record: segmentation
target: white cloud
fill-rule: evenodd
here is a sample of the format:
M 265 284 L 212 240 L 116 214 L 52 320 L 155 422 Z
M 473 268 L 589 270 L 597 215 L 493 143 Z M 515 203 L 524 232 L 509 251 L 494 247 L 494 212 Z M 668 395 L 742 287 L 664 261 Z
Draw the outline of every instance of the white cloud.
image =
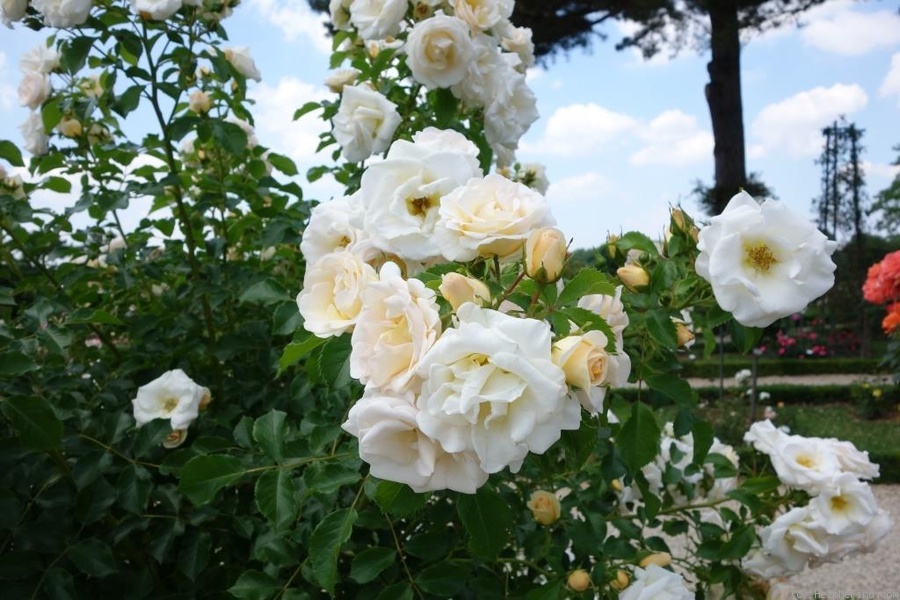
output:
M 801 40 L 807 45 L 823 51 L 842 55 L 857 56 L 882 48 L 889 48 L 900 43 L 900 15 L 894 9 L 888 9 L 866 12 L 856 9 L 854 5 L 847 1 L 838 1 L 824 4 L 809 11 L 804 21 L 804 26 L 800 31 Z
M 897 96 L 898 102 L 898 107 L 900 107 L 900 51 L 892 55 L 890 69 L 881 84 L 879 92 L 882 97 Z
M 649 144 L 630 156 L 629 162 L 634 165 L 666 165 L 683 166 L 708 161 L 712 155 L 714 141 L 711 133 L 700 128 L 695 117 L 684 113 L 679 110 L 667 110 L 655 118 L 639 132 L 639 136 Z
M 694 39 L 703 39 L 709 27 L 707 18 L 702 16 L 702 20 L 688 20 L 682 23 L 674 24 L 670 22 L 664 25 L 662 39 L 667 40 L 683 40 L 688 43 L 663 44 L 657 53 L 649 59 L 645 58 L 641 50 L 633 47 L 629 49 L 633 59 L 632 64 L 655 67 L 664 66 L 676 59 L 683 56 L 693 56 L 698 54 L 697 45 L 692 43 Z M 631 37 L 643 27 L 639 22 L 627 20 L 615 20 L 614 25 L 621 37 Z
M 0 111 L 5 112 L 11 112 L 16 105 L 17 95 L 16 88 L 11 84 L 6 82 L 12 80 L 12 76 L 8 73 L 8 58 L 5 52 L 0 51 L 0 82 L 5 82 L 0 84 Z
M 535 151 L 544 153 L 570 156 L 583 155 L 600 148 L 635 127 L 639 121 L 630 116 L 612 111 L 593 103 L 587 104 L 576 104 L 560 107 L 549 117 L 542 140 L 534 144 L 522 143 L 522 151 Z
M 577 203 L 587 201 L 596 201 L 599 196 L 608 193 L 611 188 L 610 182 L 600 174 L 593 172 L 583 174 L 551 182 L 546 196 L 551 206 Z
M 326 30 L 324 24 L 329 20 L 327 16 L 313 11 L 306 0 L 249 0 L 249 4 L 253 9 L 277 28 L 281 30 L 286 41 L 292 42 L 302 37 L 308 38 L 318 51 L 324 55 L 329 55 L 331 51 L 331 39 Z
M 883 163 L 874 163 L 866 161 L 863 161 L 862 167 L 865 174 L 880 180 L 884 180 L 887 182 L 892 181 L 896 176 L 900 175 L 900 165 Z
M 858 111 L 867 105 L 868 98 L 864 90 L 857 84 L 836 84 L 828 88 L 818 87 L 794 95 L 786 99 L 764 107 L 753 121 L 751 131 L 759 140 L 763 148 L 755 150 L 761 156 L 773 151 L 783 152 L 795 157 L 814 156 L 820 152 L 822 146 L 821 129 L 841 115 L 845 115 Z

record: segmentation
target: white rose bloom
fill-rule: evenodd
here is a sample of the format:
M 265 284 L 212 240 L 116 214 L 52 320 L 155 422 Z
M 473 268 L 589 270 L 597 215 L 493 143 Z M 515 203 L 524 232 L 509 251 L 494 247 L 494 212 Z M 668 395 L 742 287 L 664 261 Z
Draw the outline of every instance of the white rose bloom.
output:
M 49 143 L 50 139 L 44 127 L 43 121 L 40 113 L 36 111 L 30 113 L 27 119 L 20 126 L 24 139 L 23 148 L 30 153 L 35 156 L 46 154 L 49 148 Z
M 464 21 L 473 29 L 485 31 L 494 27 L 509 19 L 513 12 L 514 2 L 510 0 L 449 0 L 456 16 Z
M 360 37 L 364 40 L 378 40 L 397 35 L 409 4 L 409 0 L 353 0 L 349 7 L 350 23 L 357 28 Z
M 509 66 L 498 49 L 496 42 L 492 37 L 479 33 L 472 41 L 472 56 L 467 65 L 465 76 L 451 88 L 454 95 L 472 107 L 483 107 L 490 103 L 495 84 L 498 79 L 506 74 Z
M 435 293 L 418 280 L 404 280 L 396 263 L 388 262 L 382 266 L 378 280 L 368 284 L 362 294 L 362 308 L 351 338 L 350 375 L 368 387 L 385 388 L 395 392 L 403 391 L 409 384 L 421 359 L 441 335 L 441 322 Z
M 527 84 L 524 74 L 517 72 L 510 66 L 506 76 L 494 88 L 495 95 L 485 109 L 485 136 L 493 149 L 503 148 L 514 151 L 518 146 L 518 141 L 539 117 L 534 94 Z
M 466 23 L 459 19 L 439 13 L 433 17 L 417 23 L 410 32 L 406 42 L 407 63 L 415 79 L 430 89 L 450 87 L 460 82 L 466 75 L 468 65 L 473 55 L 473 46 Z
M 308 224 L 303 233 L 300 249 L 308 265 L 316 264 L 325 254 L 351 248 L 365 237 L 362 227 L 362 205 L 358 193 L 348 197 L 343 197 L 318 204 L 312 210 Z
M 631 368 L 630 358 L 621 348 L 615 355 L 606 352 L 607 338 L 601 331 L 591 330 L 580 336 L 569 336 L 558 341 L 553 346 L 553 361 L 566 372 L 567 383 L 577 388 L 573 395 L 589 413 L 595 414 L 603 411 L 603 403 L 607 389 L 611 387 L 623 387 L 627 382 Z
M 430 130 L 423 137 L 416 136 L 412 142 L 400 140 L 393 143 L 384 161 L 370 165 L 362 176 L 360 191 L 365 208 L 364 229 L 371 234 L 374 244 L 384 252 L 395 254 L 405 260 L 433 260 L 441 258 L 441 252 L 435 240 L 434 231 L 439 218 L 441 198 L 481 174 L 477 159 L 477 148 L 457 132 Z
M 245 133 L 247 137 L 247 149 L 254 149 L 258 144 L 258 139 L 254 127 L 248 122 L 233 115 L 229 115 L 225 120 L 226 122 L 238 125 Z
M 248 79 L 252 79 L 258 82 L 261 81 L 261 74 L 249 53 L 249 49 L 246 45 L 241 47 L 230 47 L 224 49 L 224 53 L 227 60 L 235 69 L 239 73 Z
M 783 317 L 803 310 L 809 303 L 823 294 L 833 286 L 835 265 L 831 258 L 837 244 L 830 241 L 809 222 L 789 211 L 785 204 L 770 199 L 760 205 L 744 191 L 732 198 L 721 215 L 712 218 L 710 224 L 700 230 L 698 245 L 700 252 L 695 265 L 698 274 L 711 283 L 716 300 L 722 308 L 732 313 L 737 321 L 746 326 L 764 327 Z
M 828 552 L 828 535 L 812 517 L 808 506 L 794 508 L 778 517 L 775 521 L 760 532 L 763 553 L 780 562 L 786 574 L 798 573 L 805 569 L 810 560 L 818 556 L 825 556 Z
M 652 563 L 645 568 L 635 567 L 634 579 L 630 585 L 618 595 L 620 600 L 688 600 L 694 598 L 694 594 L 688 589 L 682 576 Z
M 21 106 L 28 106 L 31 110 L 37 110 L 49 97 L 52 90 L 49 76 L 39 72 L 31 71 L 24 74 L 22 79 L 18 88 L 18 95 Z
M 490 174 L 482 179 L 475 178 L 442 198 L 439 210 L 440 218 L 434 229 L 436 241 L 444 257 L 452 261 L 470 261 L 479 256 L 488 257 L 497 255 L 502 259 L 518 259 L 527 237 L 531 231 L 537 228 L 556 224 L 546 200 L 542 195 L 522 184 L 513 182 L 497 174 Z
M 297 297 L 297 305 L 304 318 L 304 328 L 319 337 L 327 337 L 336 336 L 353 329 L 362 308 L 362 294 L 367 285 L 378 279 L 374 269 L 346 249 L 323 256 L 316 263 L 307 262 L 308 267 L 304 277 L 303 288 Z
M 138 388 L 136 397 L 132 401 L 137 426 L 141 426 L 152 420 L 159 418 L 169 419 L 173 430 L 186 429 L 198 415 L 201 402 L 208 401 L 210 393 L 209 389 L 195 383 L 180 368 L 166 372 L 151 382 Z
M 828 486 L 810 501 L 811 513 L 825 531 L 835 535 L 842 535 L 862 532 L 875 516 L 878 509 L 877 502 L 868 484 L 861 482 L 848 472 L 835 477 Z
M 782 437 L 777 440 L 771 456 L 772 463 L 780 480 L 787 485 L 809 491 L 814 493 L 828 486 L 834 477 L 840 473 L 840 463 L 826 441 L 819 438 L 808 438 L 792 435 Z
M 36 10 L 42 14 L 44 23 L 49 26 L 59 28 L 64 28 L 71 27 L 83 24 L 87 20 L 92 4 L 91 0 L 33 0 L 32 5 Z
M 604 318 L 616 337 L 616 347 L 621 351 L 623 344 L 623 331 L 629 324 L 629 318 L 621 301 L 622 285 L 616 287 L 615 295 L 595 294 L 585 295 L 579 299 L 577 306 L 595 313 Z
M 785 433 L 775 427 L 773 423 L 769 420 L 754 422 L 750 428 L 744 435 L 743 440 L 753 445 L 755 449 L 763 453 L 770 455 L 774 452 L 777 444 L 781 439 L 787 437 Z
M 336 30 L 350 30 L 350 16 L 349 9 L 353 1 L 354 0 L 330 0 L 329 5 L 329 10 L 332 22 Z
M 770 580 L 787 576 L 797 572 L 789 570 L 782 561 L 766 553 L 760 548 L 753 548 L 741 561 L 741 566 L 743 570 L 760 578 L 766 580 Z
M 831 538 L 829 543 L 828 554 L 818 560 L 811 561 L 811 566 L 816 566 L 821 562 L 838 562 L 848 555 L 873 552 L 877 547 L 878 543 L 889 533 L 894 524 L 888 512 L 878 507 L 873 517 L 861 532 L 853 533 L 847 533 Z
M 390 145 L 393 135 L 401 120 L 396 105 L 378 92 L 362 85 L 344 87 L 338 112 L 333 121 L 333 135 L 340 145 L 345 159 L 352 162 L 358 162 L 366 159 L 373 154 L 382 152 Z
M 23 19 L 27 13 L 28 0 L 0 0 L 0 22 L 11 28 L 13 23 Z
M 840 465 L 842 472 L 849 473 L 860 479 L 873 479 L 879 477 L 880 473 L 879 465 L 872 463 L 869 459 L 868 452 L 858 450 L 852 442 L 833 439 L 827 439 L 830 445 L 832 450 L 835 454 Z
M 356 80 L 361 71 L 354 68 L 350 68 L 348 69 L 340 69 L 335 71 L 325 79 L 324 84 L 334 93 L 341 93 L 346 85 L 352 85 Z
M 131 0 L 131 5 L 134 12 L 143 18 L 160 21 L 168 18 L 178 11 L 182 5 L 182 0 Z
M 418 370 L 422 383 L 417 420 L 420 429 L 450 453 L 474 451 L 484 472 L 495 473 L 508 466 L 512 472 L 517 472 L 528 452 L 543 453 L 559 439 L 562 430 L 578 429 L 580 421 L 580 406 L 567 400 L 564 372 L 551 361 L 551 334 L 549 325 L 538 320 L 513 317 L 466 302 L 457 310 L 458 324 L 445 332 L 420 363 Z
M 506 21 L 499 29 L 499 33 L 501 40 L 501 47 L 508 52 L 515 53 L 519 58 L 521 63 L 518 69 L 522 71 L 533 66 L 535 62 L 534 49 L 534 45 L 532 39 L 532 29 L 524 27 L 517 27 Z
M 23 73 L 33 72 L 45 74 L 49 74 L 59 68 L 60 64 L 60 54 L 53 48 L 49 47 L 45 44 L 38 44 L 22 56 L 19 61 L 20 69 Z

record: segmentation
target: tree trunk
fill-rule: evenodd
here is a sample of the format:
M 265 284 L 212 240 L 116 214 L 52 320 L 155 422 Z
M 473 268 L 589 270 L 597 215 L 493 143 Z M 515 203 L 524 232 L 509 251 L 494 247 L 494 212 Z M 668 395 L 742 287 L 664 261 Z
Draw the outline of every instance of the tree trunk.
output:
M 723 211 L 729 199 L 746 184 L 745 146 L 742 113 L 739 24 L 738 17 L 738 4 L 736 0 L 716 0 L 708 3 L 708 11 L 711 23 L 711 60 L 708 65 L 710 80 L 706 87 L 706 98 L 709 106 L 714 138 L 715 185 L 712 191 L 712 214 L 718 214 Z

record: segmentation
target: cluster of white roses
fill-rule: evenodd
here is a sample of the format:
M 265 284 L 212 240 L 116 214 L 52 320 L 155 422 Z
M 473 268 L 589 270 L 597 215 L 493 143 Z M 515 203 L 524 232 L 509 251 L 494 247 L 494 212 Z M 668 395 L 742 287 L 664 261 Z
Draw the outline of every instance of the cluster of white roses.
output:
M 51 27 L 62 28 L 73 27 L 82 24 L 86 21 L 92 7 L 92 0 L 31 0 L 31 6 L 42 15 L 44 24 Z M 27 14 L 29 0 L 0 0 L 0 20 L 10 28 L 13 22 L 21 21 Z
M 879 540 L 886 535 L 892 524 L 889 514 L 879 507 L 869 485 L 861 480 L 876 478 L 879 474 L 878 465 L 871 463 L 866 452 L 860 452 L 851 442 L 786 434 L 767 420 L 754 423 L 745 436 L 745 441 L 752 443 L 757 450 L 768 455 L 781 482 L 788 487 L 805 491 L 811 497 L 807 505 L 795 507 L 782 514 L 760 532 L 761 546 L 753 550 L 743 561 L 743 567 L 750 572 L 769 579 L 799 573 L 808 566 L 814 567 L 827 562 L 836 562 L 851 554 L 872 551 Z
M 210 390 L 194 382 L 180 369 L 168 371 L 149 383 L 139 387 L 136 396 L 132 401 L 134 418 L 138 427 L 156 419 L 166 419 L 170 421 L 172 430 L 162 444 L 167 448 L 173 448 L 181 445 L 186 439 L 188 427 L 211 400 Z
M 680 437 L 675 436 L 673 423 L 669 422 L 664 425 L 658 453 L 654 460 L 642 467 L 641 471 L 646 479 L 651 492 L 659 497 L 664 490 L 671 498 L 676 505 L 686 505 L 692 502 L 714 502 L 726 498 L 728 493 L 739 486 L 737 476 L 715 477 L 715 465 L 708 460 L 704 461 L 703 468 L 693 472 L 687 467 L 694 462 L 694 443 L 693 432 Z M 732 446 L 723 443 L 716 437 L 713 441 L 706 455 L 719 455 L 727 459 L 736 470 L 739 466 L 739 458 Z M 617 492 L 622 508 L 626 508 L 625 504 L 641 499 L 642 495 L 637 486 L 622 486 Z M 680 472 L 679 483 L 665 483 L 672 480 L 672 471 Z M 716 519 L 710 510 L 710 518 Z
M 18 94 L 21 105 L 26 106 L 32 111 L 20 128 L 24 138 L 24 148 L 29 152 L 35 155 L 45 154 L 48 150 L 50 138 L 45 128 L 41 115 L 40 108 L 50 97 L 52 93 L 50 74 L 60 68 L 60 57 L 58 53 L 44 44 L 40 44 L 21 57 L 20 62 L 20 69 L 22 73 L 22 79 L 18 88 Z
M 376 477 L 406 483 L 418 491 L 449 489 L 472 493 L 492 474 L 507 467 L 516 472 L 529 452 L 544 453 L 564 431 L 579 428 L 582 404 L 592 412 L 600 411 L 605 388 L 627 382 L 631 362 L 622 349 L 621 333 L 628 321 L 618 297 L 594 295 L 581 298 L 581 306 L 604 317 L 615 335 L 616 353 L 607 352 L 607 336 L 595 330 L 554 341 L 549 323 L 525 316 L 525 311 L 493 293 L 484 282 L 457 272 L 445 272 L 437 292 L 453 313 L 451 327 L 444 326 L 438 294 L 412 275 L 429 265 L 484 259 L 505 266 L 514 265 L 538 280 L 557 281 L 565 259 L 566 245 L 543 196 L 526 186 L 495 174 L 483 176 L 476 161 L 477 148 L 460 133 L 429 128 L 415 135 L 412 141 L 397 140 L 382 161 L 365 170 L 358 193 L 315 207 L 301 244 L 308 268 L 297 301 L 307 330 L 322 338 L 351 332 L 350 374 L 366 386 L 363 396 L 352 408 L 344 428 L 359 439 L 360 454 Z
M 399 49 L 398 58 L 405 61 L 415 81 L 429 89 L 448 89 L 469 108 L 483 109 L 485 135 L 501 166 L 511 164 L 520 138 L 538 117 L 535 97 L 525 82 L 525 70 L 534 64 L 534 51 L 530 29 L 516 27 L 509 21 L 514 5 L 513 0 L 331 0 L 330 7 L 333 24 L 337 30 L 354 31 L 365 44 L 369 54 L 375 55 L 384 47 Z M 338 114 L 333 121 L 333 131 L 346 159 L 355 162 L 386 150 L 401 119 L 395 104 L 367 84 L 351 85 L 356 77 L 354 71 L 343 71 L 334 78 L 329 87 L 343 93 Z

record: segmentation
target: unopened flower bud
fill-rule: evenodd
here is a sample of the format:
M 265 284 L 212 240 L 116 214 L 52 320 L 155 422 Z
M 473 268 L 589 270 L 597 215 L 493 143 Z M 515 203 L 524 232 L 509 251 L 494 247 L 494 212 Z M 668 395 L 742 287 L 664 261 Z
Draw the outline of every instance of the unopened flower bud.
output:
M 637 289 L 648 285 L 650 280 L 649 275 L 643 268 L 635 264 L 630 264 L 617 269 L 617 275 L 624 285 L 631 291 L 637 291 Z
M 671 562 L 672 558 L 670 554 L 665 552 L 656 552 L 658 553 L 651 554 L 645 557 L 640 561 L 639 566 L 645 568 L 652 564 L 660 567 L 667 567 Z
M 92 123 L 88 130 L 88 143 L 92 145 L 105 143 L 111 140 L 111 135 L 108 129 L 100 123 Z
M 622 482 L 618 479 L 614 479 L 611 483 L 611 486 L 615 492 L 622 492 L 624 488 Z
M 463 304 L 467 302 L 472 302 L 480 306 L 490 302 L 491 297 L 490 290 L 482 281 L 464 276 L 458 273 L 453 272 L 442 275 L 442 281 L 438 289 L 441 294 L 450 304 L 455 311 Z
M 187 436 L 187 429 L 175 429 L 165 437 L 162 443 L 163 447 L 170 449 L 176 448 L 183 444 Z
M 345 85 L 352 85 L 356 80 L 360 72 L 356 69 L 341 69 L 336 71 L 326 78 L 324 83 L 332 93 L 341 93 Z
M 630 583 L 628 574 L 624 570 L 619 569 L 616 573 L 616 578 L 609 583 L 614 588 L 621 591 L 627 587 Z
M 189 96 L 189 108 L 195 113 L 199 115 L 207 113 L 211 107 L 211 100 L 208 94 L 201 90 L 196 90 Z
M 588 589 L 591 584 L 591 579 L 589 573 L 583 569 L 577 569 L 569 574 L 567 581 L 567 586 L 575 592 L 582 592 Z
M 695 339 L 695 335 L 687 325 L 682 321 L 676 319 L 672 319 L 676 329 L 677 343 L 679 347 L 686 347 Z
M 617 248 L 616 244 L 618 240 L 618 236 L 614 234 L 608 234 L 607 241 L 606 240 L 608 255 L 609 253 L 610 258 L 615 259 L 617 252 Z
M 564 235 L 558 228 L 546 227 L 532 231 L 525 242 L 525 271 L 528 276 L 540 283 L 551 283 L 557 281 L 561 276 L 565 263 L 567 252 L 566 240 Z
M 673 228 L 679 231 L 687 231 L 686 218 L 682 210 L 677 208 L 671 210 L 671 223 L 674 227 Z
M 542 525 L 550 525 L 557 521 L 560 517 L 561 509 L 558 498 L 552 493 L 542 490 L 538 490 L 533 492 L 527 506 L 531 510 L 534 520 Z
M 81 122 L 75 118 L 63 117 L 57 125 L 56 129 L 62 136 L 70 138 L 75 138 L 81 135 L 83 130 Z

